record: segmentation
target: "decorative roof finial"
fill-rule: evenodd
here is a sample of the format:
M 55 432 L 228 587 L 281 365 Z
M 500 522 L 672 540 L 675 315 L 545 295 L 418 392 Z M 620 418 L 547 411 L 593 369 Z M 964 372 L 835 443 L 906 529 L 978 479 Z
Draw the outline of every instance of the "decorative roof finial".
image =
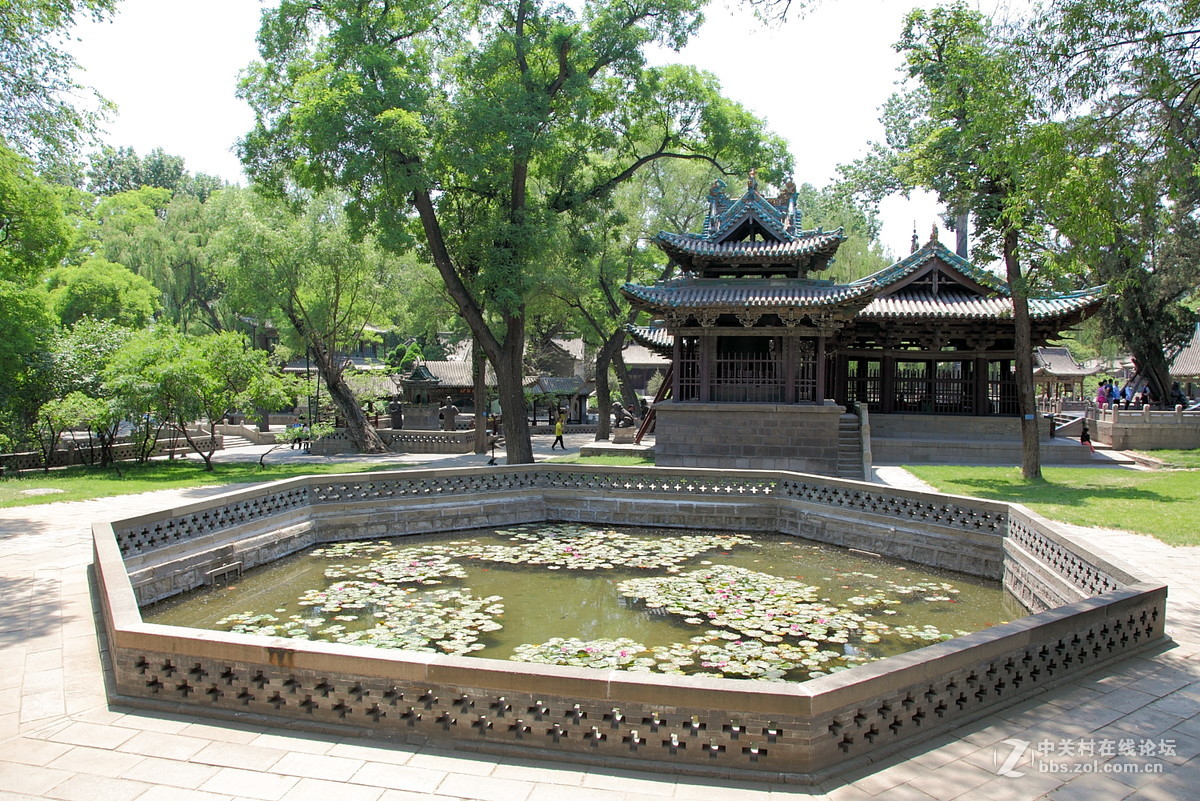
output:
M 914 253 L 920 248 L 919 239 L 916 227 L 916 222 L 914 219 L 913 230 L 911 241 L 911 248 L 910 253 Z
M 749 172 L 747 186 L 748 184 L 748 190 L 757 191 L 758 187 L 758 183 L 756 175 L 756 168 L 752 168 Z
M 935 222 L 932 227 L 931 235 L 930 239 L 930 243 L 939 243 L 939 231 L 938 227 Z

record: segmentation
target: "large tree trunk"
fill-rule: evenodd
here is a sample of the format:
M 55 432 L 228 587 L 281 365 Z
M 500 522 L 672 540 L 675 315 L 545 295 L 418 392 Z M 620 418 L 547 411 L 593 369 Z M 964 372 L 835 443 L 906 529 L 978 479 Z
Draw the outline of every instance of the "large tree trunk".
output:
M 475 432 L 474 453 L 479 454 L 486 452 L 487 434 L 485 422 L 485 414 L 487 407 L 486 372 L 486 362 L 484 353 L 476 337 L 472 337 L 472 357 L 473 391 L 475 411 Z
M 1022 456 L 1022 475 L 1026 480 L 1041 479 L 1039 425 L 1033 377 L 1033 353 L 1027 291 L 1018 259 L 1018 231 L 1010 227 L 1005 233 L 1003 249 L 1008 283 L 1012 292 L 1015 348 L 1015 368 L 1017 381 L 1018 407 L 1021 418 Z
M 611 439 L 611 387 L 609 379 L 609 367 L 615 354 L 619 353 L 624 334 L 623 329 L 618 329 L 607 338 L 597 353 L 595 365 L 596 375 L 596 391 L 598 410 L 598 424 L 595 440 L 599 441 Z
M 617 346 L 613 355 L 611 363 L 617 375 L 618 384 L 622 400 L 628 410 L 635 416 L 640 418 L 641 397 L 634 390 L 628 368 L 623 357 L 623 346 L 625 331 L 622 329 L 617 332 Z
M 496 372 L 504 429 L 507 464 L 529 464 L 534 461 L 530 436 L 530 427 L 526 415 L 523 381 L 523 326 L 515 328 L 510 325 L 507 336 L 500 344 L 500 359 L 492 365 Z
M 326 350 L 318 346 L 314 348 L 318 370 L 325 383 L 333 402 L 345 421 L 347 434 L 357 450 L 361 453 L 376 454 L 387 453 L 388 449 L 373 426 L 369 422 L 361 406 L 344 379 L 344 371 L 334 363 L 332 355 Z

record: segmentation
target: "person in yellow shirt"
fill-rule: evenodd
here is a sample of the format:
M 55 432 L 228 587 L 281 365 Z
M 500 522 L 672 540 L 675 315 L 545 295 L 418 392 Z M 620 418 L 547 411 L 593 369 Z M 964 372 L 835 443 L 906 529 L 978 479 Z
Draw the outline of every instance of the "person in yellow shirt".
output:
M 565 416 L 560 410 L 555 426 L 555 439 L 551 447 L 552 451 L 557 446 L 565 450 L 565 445 L 563 439 L 565 420 Z

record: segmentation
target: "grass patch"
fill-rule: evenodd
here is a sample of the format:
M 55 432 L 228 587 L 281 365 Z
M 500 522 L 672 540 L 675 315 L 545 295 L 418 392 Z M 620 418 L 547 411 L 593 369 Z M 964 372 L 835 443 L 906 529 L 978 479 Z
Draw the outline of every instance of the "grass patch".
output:
M 0 508 L 66 501 L 75 501 L 169 489 L 270 481 L 312 474 L 349 473 L 387 469 L 391 466 L 372 462 L 302 463 L 269 464 L 262 469 L 252 462 L 215 463 L 213 472 L 204 472 L 202 462 L 194 460 L 156 461 L 144 464 L 121 464 L 121 476 L 114 470 L 79 466 L 43 473 L 27 472 L 18 477 L 0 480 Z M 45 494 L 22 494 L 27 491 L 41 489 L 62 490 Z
M 581 456 L 578 452 L 568 455 L 558 456 L 545 460 L 552 463 L 605 465 L 622 466 L 654 466 L 654 461 L 652 455 L 627 454 L 607 454 L 591 456 Z
M 1141 451 L 1146 455 L 1159 460 L 1167 467 L 1185 469 L 1200 469 L 1200 449 L 1176 450 L 1165 450 L 1155 450 Z
M 1022 504 L 1049 518 L 1083 526 L 1112 528 L 1147 534 L 1173 546 L 1200 545 L 1200 536 L 1195 521 L 1200 518 L 1200 475 L 1186 470 L 1137 471 L 1106 468 L 1043 468 L 1043 481 L 1025 481 L 1016 467 L 950 466 L 906 466 L 910 472 L 943 492 Z

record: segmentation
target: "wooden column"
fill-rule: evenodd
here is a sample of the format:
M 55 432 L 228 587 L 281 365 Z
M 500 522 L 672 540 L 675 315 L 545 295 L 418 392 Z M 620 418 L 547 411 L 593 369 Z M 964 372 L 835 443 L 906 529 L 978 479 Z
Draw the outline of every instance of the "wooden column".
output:
M 671 382 L 672 398 L 678 402 L 681 398 L 680 376 L 682 373 L 682 329 L 675 329 L 672 333 L 673 340 L 672 351 L 672 378 Z
M 815 370 L 816 368 L 816 382 L 814 403 L 821 406 L 826 396 L 826 366 L 825 362 L 826 344 L 826 335 L 822 332 L 818 332 L 817 341 Z
M 698 378 L 699 384 L 698 400 L 703 403 L 711 402 L 711 370 L 716 340 L 715 336 L 710 336 L 706 330 L 699 338 L 698 349 L 699 374 Z
M 797 361 L 799 357 L 798 340 L 797 336 L 784 336 L 785 384 L 784 402 L 788 404 L 794 404 L 798 403 L 797 390 Z
M 894 355 L 890 353 L 884 353 L 881 358 L 881 408 L 884 413 L 891 413 L 895 411 L 895 366 L 896 360 Z

